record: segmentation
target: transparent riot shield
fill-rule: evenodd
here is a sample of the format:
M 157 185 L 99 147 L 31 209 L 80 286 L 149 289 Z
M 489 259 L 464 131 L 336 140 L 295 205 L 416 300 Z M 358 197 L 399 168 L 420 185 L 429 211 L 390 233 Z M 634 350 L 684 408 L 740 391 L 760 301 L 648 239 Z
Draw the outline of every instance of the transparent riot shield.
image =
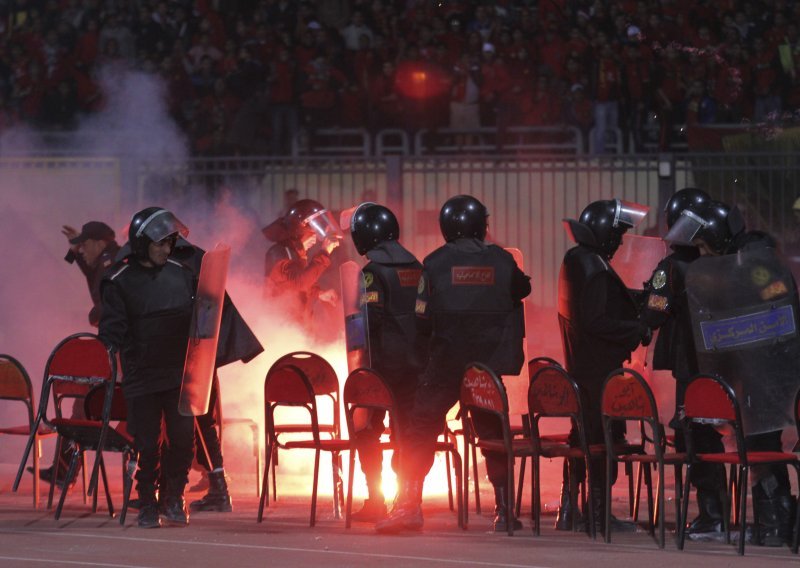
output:
M 524 359 L 525 363 L 522 367 L 518 375 L 503 375 L 502 380 L 507 392 L 509 404 L 509 413 L 519 415 L 527 414 L 527 397 L 529 378 L 527 361 L 529 360 L 528 355 L 527 340 L 523 340 L 523 345 Z M 516 263 L 519 268 L 524 271 L 524 259 L 521 250 L 514 248 L 506 248 L 505 250 L 513 256 Z M 527 318 L 525 302 L 523 302 L 523 323 L 527 323 L 526 316 Z
M 720 257 L 703 257 L 692 263 L 687 273 L 686 286 L 690 306 L 694 339 L 701 372 L 718 374 L 732 386 L 739 401 L 746 434 L 756 434 L 778 430 L 794 424 L 793 402 L 800 383 L 800 341 L 797 330 L 798 314 L 798 298 L 791 274 L 772 249 L 764 248 Z
M 353 261 L 347 261 L 340 266 L 340 274 L 345 325 L 345 338 L 348 367 L 348 373 L 360 367 L 370 367 L 370 360 L 366 292 L 363 276 L 360 267 Z
M 664 241 L 659 238 L 634 235 L 624 235 L 622 244 L 611 259 L 611 265 L 623 281 L 629 290 L 643 290 L 645 282 L 649 281 L 657 265 L 667 254 L 667 247 Z
M 215 368 L 217 348 L 231 247 L 218 243 L 214 250 L 205 253 L 202 259 L 190 331 L 179 402 L 179 412 L 185 416 L 199 416 L 207 413 Z

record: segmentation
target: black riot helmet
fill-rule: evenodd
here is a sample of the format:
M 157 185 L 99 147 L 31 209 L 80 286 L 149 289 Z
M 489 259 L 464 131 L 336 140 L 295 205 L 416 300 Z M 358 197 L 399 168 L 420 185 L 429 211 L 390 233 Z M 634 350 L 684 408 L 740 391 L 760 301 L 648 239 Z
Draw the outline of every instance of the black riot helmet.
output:
M 134 214 L 129 225 L 128 235 L 129 241 L 133 254 L 140 259 L 148 259 L 148 248 L 151 242 L 158 242 L 172 235 L 188 236 L 188 228 L 171 212 L 160 207 L 149 207 Z
M 303 199 L 294 203 L 284 217 L 284 222 L 292 238 L 301 239 L 308 233 L 314 233 L 320 238 L 331 237 L 342 238 L 341 232 L 332 215 L 321 203 L 310 199 Z
M 450 242 L 460 238 L 476 238 L 484 241 L 487 231 L 487 219 L 489 214 L 487 208 L 477 199 L 468 195 L 458 195 L 447 200 L 440 211 L 439 222 L 442 234 L 446 242 Z
M 363 255 L 382 242 L 395 240 L 399 239 L 399 224 L 391 210 L 384 206 L 371 202 L 364 202 L 357 207 L 350 220 L 350 230 L 353 242 L 359 254 Z
M 583 211 L 577 221 L 573 219 L 564 219 L 565 227 L 575 242 L 599 249 L 610 259 L 621 244 L 623 234 L 629 229 L 638 226 L 648 212 L 649 208 L 639 204 L 615 199 L 610 200 L 601 200 L 590 203 Z
M 734 239 L 745 230 L 744 220 L 738 208 L 729 206 L 724 203 L 710 200 L 699 214 L 702 224 L 694 238 L 702 239 L 715 254 L 726 254 L 732 252 Z
M 666 205 L 665 210 L 667 227 L 671 229 L 683 211 L 687 208 L 696 212 L 700 208 L 706 203 L 711 201 L 711 197 L 704 191 L 698 188 L 688 187 L 678 191 L 671 196 Z

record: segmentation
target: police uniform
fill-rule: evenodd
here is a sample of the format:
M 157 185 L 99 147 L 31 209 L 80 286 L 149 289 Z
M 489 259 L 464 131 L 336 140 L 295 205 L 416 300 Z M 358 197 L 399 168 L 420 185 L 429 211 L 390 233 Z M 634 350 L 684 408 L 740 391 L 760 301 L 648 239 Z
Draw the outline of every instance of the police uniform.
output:
M 646 286 L 643 318 L 651 329 L 660 329 L 653 355 L 653 369 L 671 371 L 676 382 L 675 406 L 676 412 L 669 425 L 676 431 L 682 430 L 680 415 L 688 382 L 699 371 L 685 284 L 686 273 L 691 263 L 699 257 L 699 253 L 695 247 L 673 245 L 673 252 L 659 263 Z M 719 493 L 724 492 L 725 478 L 724 467 L 718 464 L 698 463 L 693 466 L 692 482 L 698 491 L 698 502 L 702 517 L 705 512 L 708 520 L 721 518 L 722 511 Z M 693 444 L 699 453 L 724 453 L 722 437 L 712 425 L 697 424 L 692 427 Z M 675 440 L 676 450 L 680 452 L 687 451 L 684 435 L 678 435 Z
M 446 244 L 429 255 L 424 261 L 416 303 L 418 337 L 427 352 L 427 363 L 419 381 L 401 458 L 401 470 L 406 479 L 424 479 L 433 462 L 435 441 L 443 428 L 447 412 L 459 398 L 460 385 L 467 363 L 482 362 L 499 375 L 517 375 L 523 363 L 524 322 L 521 302 L 531 291 L 529 278 L 518 268 L 511 254 L 499 247 L 475 238 L 460 238 Z M 491 482 L 497 487 L 507 484 L 507 465 L 504 456 L 485 452 L 487 472 Z M 500 437 L 502 428 L 495 420 L 476 417 L 476 428 L 480 437 Z
M 587 441 L 590 445 L 604 443 L 600 404 L 603 384 L 609 373 L 622 366 L 641 341 L 642 334 L 635 302 L 625 285 L 606 259 L 594 248 L 580 244 L 566 251 L 559 276 L 558 313 L 566 369 L 579 385 L 583 403 Z M 593 486 L 598 488 L 604 485 L 605 471 L 602 459 L 592 468 L 596 475 Z M 613 435 L 616 440 L 624 439 L 624 424 L 615 423 Z M 573 430 L 571 437 L 573 444 L 578 445 L 577 432 Z M 579 479 L 584 473 L 580 470 L 576 472 Z M 614 470 L 612 482 L 617 477 Z
M 323 251 L 309 259 L 304 252 L 301 244 L 294 240 L 288 240 L 274 245 L 267 251 L 265 261 L 265 274 L 266 280 L 265 287 L 268 297 L 279 297 L 292 300 L 283 307 L 288 313 L 304 326 L 310 327 L 311 311 L 313 302 L 319 292 L 318 281 L 330 266 L 331 262 L 330 256 Z
M 365 254 L 369 261 L 362 270 L 365 287 L 365 300 L 367 307 L 371 366 L 384 378 L 394 395 L 397 406 L 395 414 L 398 424 L 392 426 L 392 435 L 402 434 L 408 426 L 407 416 L 412 407 L 419 368 L 418 360 L 414 354 L 416 330 L 415 311 L 417 290 L 423 266 L 414 256 L 395 240 L 381 242 Z M 369 427 L 356 433 L 360 463 L 368 484 L 379 481 L 381 475 L 382 453 L 378 443 L 383 429 L 384 413 L 372 413 Z M 399 452 L 395 451 L 392 462 L 397 470 Z M 395 447 L 402 448 L 402 442 Z
M 193 457 L 194 439 L 194 418 L 179 415 L 178 404 L 196 284 L 192 270 L 174 259 L 169 259 L 163 267 L 149 268 L 130 257 L 118 263 L 106 273 L 101 286 L 103 309 L 99 327 L 99 337 L 119 352 L 123 371 L 122 387 L 128 409 L 128 428 L 134 437 L 139 456 L 139 469 L 136 475 L 140 496 L 151 497 L 159 477 L 159 466 L 163 467 L 166 487 L 162 487 L 162 494 L 182 496 Z M 162 416 L 166 425 L 168 448 L 165 456 L 160 456 L 160 440 Z

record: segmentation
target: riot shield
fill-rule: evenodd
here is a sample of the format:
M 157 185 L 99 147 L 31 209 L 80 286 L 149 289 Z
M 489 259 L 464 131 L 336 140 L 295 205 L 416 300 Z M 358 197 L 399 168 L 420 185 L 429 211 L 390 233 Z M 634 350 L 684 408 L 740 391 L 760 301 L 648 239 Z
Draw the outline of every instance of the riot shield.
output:
M 665 242 L 659 238 L 634 235 L 624 235 L 622 244 L 611 259 L 611 265 L 623 281 L 629 290 L 643 290 L 645 282 L 649 281 L 657 265 L 667 254 L 667 248 Z
M 503 375 L 502 380 L 507 392 L 509 404 L 509 413 L 519 415 L 527 414 L 527 398 L 529 378 L 528 367 L 527 363 L 528 357 L 527 338 L 523 342 L 524 362 L 518 375 Z M 516 263 L 519 268 L 524 271 L 524 259 L 521 250 L 514 248 L 506 248 L 505 250 L 513 256 Z M 523 302 L 523 323 L 527 324 L 525 302 Z
M 217 348 L 231 247 L 218 243 L 214 250 L 205 253 L 202 259 L 190 331 L 179 402 L 179 412 L 185 416 L 198 416 L 207 414 L 215 367 Z
M 363 276 L 360 267 L 353 261 L 347 261 L 339 267 L 340 274 L 345 325 L 345 338 L 348 369 L 348 373 L 360 367 L 370 367 L 371 362 L 370 358 L 366 293 Z
M 686 286 L 690 307 L 694 340 L 701 372 L 717 374 L 729 383 L 737 395 L 746 434 L 756 434 L 779 430 L 794 423 L 793 403 L 800 383 L 800 339 L 797 332 L 798 298 L 790 272 L 772 249 L 764 248 L 730 255 L 700 258 L 691 264 L 686 277 Z

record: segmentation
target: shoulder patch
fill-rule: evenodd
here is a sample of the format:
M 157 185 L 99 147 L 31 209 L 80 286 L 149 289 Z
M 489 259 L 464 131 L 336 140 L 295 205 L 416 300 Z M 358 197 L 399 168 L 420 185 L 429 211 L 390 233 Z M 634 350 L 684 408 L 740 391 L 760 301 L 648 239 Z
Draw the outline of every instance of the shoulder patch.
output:
M 766 301 L 773 299 L 780 296 L 786 295 L 788 292 L 787 286 L 785 284 L 782 280 L 777 280 L 762 290 L 760 293 L 761 298 Z
M 751 279 L 754 284 L 759 287 L 763 287 L 767 285 L 771 279 L 771 275 L 769 270 L 765 267 L 760 265 L 753 268 L 751 272 Z
M 664 287 L 666 283 L 667 279 L 667 275 L 665 270 L 659 268 L 654 274 L 651 279 L 651 283 L 654 289 L 660 289 Z
M 377 303 L 379 302 L 379 295 L 378 291 L 370 291 L 363 295 L 362 304 Z
M 648 298 L 647 305 L 649 309 L 657 311 L 666 312 L 669 306 L 668 300 L 666 297 L 654 294 L 650 294 Z
M 426 309 L 427 305 L 427 302 L 418 299 L 416 302 L 415 307 L 415 313 L 420 315 L 425 314 Z
M 417 287 L 417 293 L 420 294 L 424 293 L 426 284 L 425 279 L 423 274 L 420 274 L 420 275 Z

